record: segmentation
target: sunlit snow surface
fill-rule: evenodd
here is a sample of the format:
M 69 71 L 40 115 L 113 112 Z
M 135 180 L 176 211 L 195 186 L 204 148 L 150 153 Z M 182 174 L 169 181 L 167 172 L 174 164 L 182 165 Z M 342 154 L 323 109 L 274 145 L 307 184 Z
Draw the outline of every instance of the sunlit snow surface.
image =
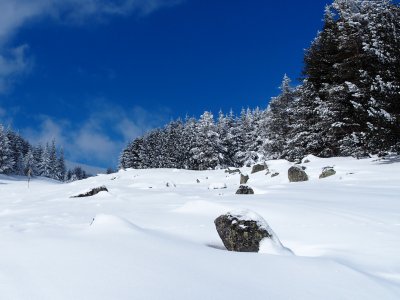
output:
M 235 195 L 239 182 L 239 174 L 229 175 L 223 171 L 143 170 L 129 170 L 63 185 L 46 179 L 33 179 L 29 188 L 25 178 L 0 176 L 0 299 L 75 299 L 259 299 L 335 299 L 400 299 L 400 161 L 396 159 L 379 161 L 375 158 L 363 160 L 348 158 L 319 159 L 311 156 L 305 166 L 310 178 L 310 182 L 288 183 L 287 170 L 291 164 L 285 161 L 268 162 L 269 169 L 281 174 L 273 178 L 263 172 L 250 175 L 248 185 L 254 189 L 255 195 Z M 295 255 L 256 253 L 237 253 L 225 251 L 212 221 L 224 212 L 247 209 L 255 212 L 266 220 L 284 246 L 292 250 Z M 104 185 L 110 190 L 87 198 L 69 198 L 80 191 Z M 333 166 L 337 172 L 335 176 L 324 179 L 317 179 L 324 166 Z M 243 168 L 243 172 L 251 173 L 249 168 Z M 268 243 L 260 248 L 268 250 Z M 226 185 L 225 189 L 213 189 Z

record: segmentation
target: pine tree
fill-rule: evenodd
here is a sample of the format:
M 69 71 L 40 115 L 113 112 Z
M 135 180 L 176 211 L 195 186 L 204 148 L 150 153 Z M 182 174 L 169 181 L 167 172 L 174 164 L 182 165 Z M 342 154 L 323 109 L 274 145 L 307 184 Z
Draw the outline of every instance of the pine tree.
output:
M 399 69 L 399 18 L 394 17 L 399 7 L 383 0 L 371 1 L 349 0 L 336 0 L 331 6 L 327 6 L 325 14 L 325 26 L 306 54 L 304 72 L 306 79 L 301 88 L 302 92 L 298 110 L 303 110 L 303 121 L 310 121 L 301 125 L 304 129 L 295 128 L 292 141 L 299 142 L 299 137 L 303 139 L 303 148 L 305 153 L 311 153 L 321 156 L 346 155 L 364 155 L 368 152 L 375 152 L 393 147 L 399 139 L 398 113 L 396 109 L 399 96 L 399 72 L 394 71 Z
M 44 150 L 43 146 L 40 143 L 36 148 L 35 146 L 33 150 L 34 162 L 34 167 L 33 171 L 34 175 L 41 176 L 43 173 L 42 158 Z
M 195 118 L 187 116 L 185 121 L 182 138 L 181 143 L 182 141 L 183 153 L 183 163 L 184 169 L 190 169 L 194 170 L 198 168 L 196 160 L 193 159 L 193 154 L 192 149 L 195 147 L 196 143 L 197 122 Z
M 26 175 L 29 173 L 29 169 L 32 174 L 36 174 L 36 170 L 35 161 L 32 149 L 30 147 L 27 153 L 24 158 L 24 175 Z
M 181 120 L 178 119 L 177 121 L 173 121 L 168 124 L 164 129 L 165 135 L 165 146 L 163 154 L 163 167 L 168 168 L 184 168 L 184 164 L 185 156 L 184 154 L 185 148 L 183 141 L 184 126 Z
M 43 150 L 39 166 L 40 174 L 41 176 L 49 178 L 52 178 L 52 172 L 53 172 L 51 160 L 51 149 L 48 142 Z
M 56 158 L 56 166 L 55 179 L 62 181 L 66 180 L 65 179 L 66 173 L 66 168 L 64 156 L 64 151 L 61 147 L 58 158 Z
M 296 92 L 291 88 L 290 84 L 291 80 L 285 73 L 280 87 L 281 93 L 278 97 L 272 98 L 265 114 L 263 127 L 265 132 L 265 137 L 263 140 L 263 148 L 266 158 L 270 159 L 285 158 L 287 157 L 287 141 L 289 137 L 289 132 L 294 121 L 292 111 L 294 100 L 296 97 Z
M 234 159 L 236 151 L 235 141 L 231 133 L 231 129 L 235 126 L 235 119 L 232 110 L 229 115 L 225 115 L 222 111 L 220 111 L 217 126 L 217 132 L 219 136 L 221 143 L 221 149 L 223 157 L 221 164 L 224 166 L 235 166 L 235 159 Z
M 14 162 L 10 146 L 10 143 L 6 133 L 3 126 L 0 123 L 0 174 L 10 174 L 12 171 L 14 167 Z
M 196 139 L 193 146 L 191 150 L 192 158 L 191 156 L 192 162 L 196 169 L 201 170 L 214 169 L 217 167 L 221 167 L 223 160 L 223 151 L 215 123 L 214 124 L 213 114 L 207 111 L 202 114 L 198 123 L 197 124 L 195 132 Z

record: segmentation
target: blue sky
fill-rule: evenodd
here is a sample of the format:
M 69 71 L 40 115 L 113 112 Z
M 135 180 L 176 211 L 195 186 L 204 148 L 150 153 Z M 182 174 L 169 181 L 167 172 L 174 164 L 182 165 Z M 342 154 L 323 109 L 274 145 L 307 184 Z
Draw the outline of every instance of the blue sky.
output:
M 270 97 L 279 93 L 278 87 L 285 72 L 294 79 L 300 76 L 304 51 L 321 28 L 324 6 L 330 1 L 312 0 L 307 1 L 227 0 L 121 0 L 112 2 L 103 0 L 3 0 L 0 4 L 1 17 L 0 22 L 0 121 L 19 131 L 33 143 L 42 142 L 55 138 L 64 148 L 68 159 L 98 166 L 115 166 L 120 150 L 128 141 L 155 126 L 160 126 L 173 119 L 187 115 L 199 116 L 206 109 L 216 113 L 221 109 L 227 112 L 231 109 L 238 113 L 242 107 L 266 107 Z

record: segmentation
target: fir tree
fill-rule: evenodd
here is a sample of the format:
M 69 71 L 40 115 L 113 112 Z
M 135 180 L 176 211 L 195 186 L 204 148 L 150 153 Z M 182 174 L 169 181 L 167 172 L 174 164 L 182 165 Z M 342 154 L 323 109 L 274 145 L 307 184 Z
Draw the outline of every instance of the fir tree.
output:
M 0 123 L 0 174 L 10 174 L 12 171 L 14 167 L 14 162 L 9 140 L 3 126 Z
M 65 179 L 66 173 L 66 168 L 64 156 L 64 151 L 62 147 L 60 150 L 60 152 L 58 157 L 56 160 L 56 166 L 55 179 L 62 181 L 66 180 Z

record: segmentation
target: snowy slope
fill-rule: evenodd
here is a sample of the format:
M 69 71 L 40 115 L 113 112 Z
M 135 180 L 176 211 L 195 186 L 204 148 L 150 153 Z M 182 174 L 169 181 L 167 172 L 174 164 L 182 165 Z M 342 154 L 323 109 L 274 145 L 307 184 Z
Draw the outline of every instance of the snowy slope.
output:
M 102 175 L 66 185 L 40 179 L 32 181 L 29 190 L 23 178 L 0 176 L 0 299 L 235 299 L 400 299 L 400 161 L 357 160 L 350 158 L 321 159 L 310 156 L 310 163 L 305 164 L 311 181 L 302 183 L 288 183 L 287 170 L 291 164 L 285 161 L 269 161 L 270 170 L 280 172 L 279 176 L 272 178 L 263 172 L 250 175 L 249 185 L 254 189 L 256 195 L 234 195 L 239 183 L 239 175 L 227 175 L 224 171 L 142 170 L 129 170 L 109 175 Z M 285 246 L 293 251 L 294 255 L 276 255 L 256 253 L 235 253 L 224 250 L 213 223 L 217 215 L 234 209 L 251 209 L 265 218 Z M 110 190 L 89 198 L 69 198 L 73 195 L 104 184 Z M 324 166 L 334 166 L 337 172 L 335 176 L 319 180 L 318 176 Z M 250 174 L 249 167 L 242 170 Z

